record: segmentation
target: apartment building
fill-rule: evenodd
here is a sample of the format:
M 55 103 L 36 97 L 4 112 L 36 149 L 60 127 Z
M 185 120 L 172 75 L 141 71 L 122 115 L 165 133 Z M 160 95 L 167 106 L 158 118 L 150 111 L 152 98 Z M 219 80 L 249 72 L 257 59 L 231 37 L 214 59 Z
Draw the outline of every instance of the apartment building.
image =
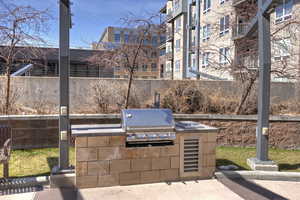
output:
M 151 38 L 144 39 L 143 49 L 146 49 L 149 59 L 148 59 L 142 63 L 139 63 L 138 69 L 136 71 L 133 78 L 148 79 L 156 79 L 162 77 L 161 71 L 161 67 L 164 68 L 164 61 L 162 56 L 161 58 L 161 51 L 159 47 L 163 44 L 165 44 L 165 34 L 155 30 L 160 30 L 154 28 L 151 34 Z M 136 43 L 137 41 L 133 39 L 137 33 L 137 29 L 131 28 L 107 27 L 101 36 L 99 42 L 93 43 L 92 48 L 99 50 L 111 50 L 118 47 L 120 45 L 127 45 L 125 44 L 131 45 Z M 114 78 L 127 78 L 128 74 L 125 68 L 121 66 L 114 66 Z
M 57 48 L 26 47 L 18 47 L 15 49 L 18 54 L 16 54 L 14 64 L 12 67 L 11 72 L 12 74 L 20 70 L 25 67 L 29 64 L 33 64 L 33 67 L 24 75 L 29 76 L 43 76 L 52 77 L 59 76 L 59 49 Z M 90 58 L 94 56 L 100 56 L 106 52 L 99 50 L 81 49 L 70 49 L 70 77 L 90 77 L 109 78 L 113 78 L 113 71 L 111 67 L 109 67 L 90 62 Z M 4 60 L 0 58 L 0 76 L 6 74 L 6 69 Z M 0 46 L 0 52 L 6 52 L 8 51 L 6 46 Z
M 166 24 L 167 28 L 166 57 L 167 59 L 165 73 L 169 79 L 192 79 L 227 80 L 235 79 L 236 67 L 232 66 L 246 66 L 247 69 L 254 70 L 258 70 L 257 38 L 257 34 L 254 34 L 253 38 L 243 38 L 243 33 L 257 12 L 257 0 L 168 0 L 166 4 Z M 279 71 L 284 68 L 285 72 L 272 75 L 272 79 L 278 81 L 286 81 L 292 79 L 293 75 L 298 74 L 299 67 L 300 41 L 300 5 L 299 0 L 283 0 L 272 7 L 271 11 L 272 57 L 272 69 Z

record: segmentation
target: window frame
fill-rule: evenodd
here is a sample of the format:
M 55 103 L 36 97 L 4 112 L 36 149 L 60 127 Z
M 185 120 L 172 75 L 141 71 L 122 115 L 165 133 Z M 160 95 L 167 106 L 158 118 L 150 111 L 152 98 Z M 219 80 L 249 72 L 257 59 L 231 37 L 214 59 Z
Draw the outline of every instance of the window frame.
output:
M 275 23 L 279 23 L 290 19 L 292 18 L 292 14 L 294 5 L 294 1 L 292 0 L 283 0 L 283 3 L 279 5 L 275 8 Z M 291 3 L 291 6 L 290 11 L 287 15 L 286 12 L 287 8 L 285 7 L 289 4 L 287 3 Z M 282 16 L 278 17 L 277 15 L 278 9 L 281 9 L 282 7 Z
M 203 7 L 203 14 L 208 13 L 211 9 L 211 0 L 204 0 Z
M 220 18 L 219 22 L 220 28 L 219 32 L 220 31 L 219 35 L 222 36 L 223 36 L 228 33 L 229 33 L 230 16 L 229 15 L 225 15 L 227 16 L 222 16 L 224 17 Z M 223 21 L 223 25 L 222 23 Z

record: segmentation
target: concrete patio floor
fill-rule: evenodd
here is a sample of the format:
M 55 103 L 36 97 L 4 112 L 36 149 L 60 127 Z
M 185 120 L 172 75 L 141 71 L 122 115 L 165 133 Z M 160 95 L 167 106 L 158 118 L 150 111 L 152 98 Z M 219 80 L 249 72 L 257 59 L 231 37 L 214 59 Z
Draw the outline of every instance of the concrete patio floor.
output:
M 36 200 L 40 199 L 47 200 L 53 199 L 54 200 L 66 199 L 89 200 L 166 200 L 198 200 L 202 199 L 209 200 L 218 200 L 223 199 L 227 200 L 254 199 L 273 199 L 280 200 L 291 199 L 300 200 L 300 182 L 274 181 L 264 181 L 256 180 L 250 181 L 246 180 L 234 181 L 227 179 L 218 180 L 214 179 L 210 180 L 205 180 L 182 182 L 175 182 L 170 184 L 162 183 L 140 185 L 128 186 L 121 186 L 106 188 L 82 189 L 77 192 L 56 190 L 47 190 L 35 193 L 27 193 L 14 195 L 0 196 L 0 200 Z

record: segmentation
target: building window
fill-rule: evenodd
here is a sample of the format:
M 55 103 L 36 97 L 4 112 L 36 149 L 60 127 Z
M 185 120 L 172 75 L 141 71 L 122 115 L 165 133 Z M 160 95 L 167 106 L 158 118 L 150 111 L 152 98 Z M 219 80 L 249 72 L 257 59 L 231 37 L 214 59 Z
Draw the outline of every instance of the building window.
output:
M 180 51 L 181 45 L 181 41 L 179 38 L 177 41 L 176 39 L 175 49 L 176 47 L 176 52 Z
M 202 66 L 203 68 L 209 65 L 209 57 L 210 53 L 208 52 L 204 52 L 202 55 Z
M 146 64 L 143 64 L 142 67 L 142 71 L 146 72 L 148 67 Z
M 194 57 L 192 60 L 192 67 L 195 68 L 196 66 L 196 59 Z
M 204 0 L 204 4 L 203 11 L 205 13 L 210 11 L 211 5 L 211 0 Z
M 284 60 L 290 57 L 291 53 L 291 47 L 292 47 L 290 38 L 286 38 L 286 39 L 277 40 L 273 42 L 274 50 L 274 60 L 278 61 L 283 60 Z
M 229 32 L 229 15 L 225 16 L 220 19 L 220 36 L 222 36 L 227 33 Z
M 157 36 L 153 36 L 152 39 L 152 44 L 153 46 L 157 46 L 158 44 L 158 37 Z
M 173 8 L 176 10 L 177 9 L 180 7 L 180 0 L 174 0 Z
M 164 44 L 166 41 L 166 36 L 160 36 L 160 44 Z
M 166 49 L 161 49 L 160 52 L 160 56 L 164 56 L 166 53 Z
M 125 43 L 129 43 L 130 42 L 129 39 L 129 33 L 128 32 L 124 32 L 124 41 Z
M 166 68 L 167 69 L 164 71 L 169 72 L 172 70 L 171 63 L 167 63 Z
M 175 63 L 175 71 L 178 72 L 180 71 L 180 60 L 177 60 Z
M 121 69 L 121 67 L 120 66 L 116 66 L 115 69 L 116 71 L 120 71 Z
M 208 25 L 203 26 L 203 42 L 207 41 L 208 39 L 209 41 L 210 35 L 211 31 L 210 33 L 210 26 L 211 28 L 210 24 L 206 24 Z
M 157 56 L 157 52 L 155 51 L 154 50 L 151 54 L 151 58 L 156 58 Z
M 226 64 L 228 63 L 229 55 L 229 48 L 227 47 L 225 48 L 220 48 L 219 51 L 219 63 L 222 64 Z
M 157 71 L 157 64 L 156 63 L 152 63 L 151 66 L 151 71 L 153 72 Z
M 292 14 L 293 2 L 293 0 L 283 0 L 283 3 L 276 7 L 275 12 L 276 10 L 276 22 L 279 22 L 290 19 Z
M 116 31 L 114 35 L 114 40 L 117 44 L 118 43 L 121 41 L 121 35 L 119 31 Z
M 181 18 L 180 17 L 176 19 L 175 22 L 175 32 L 179 32 L 181 28 Z

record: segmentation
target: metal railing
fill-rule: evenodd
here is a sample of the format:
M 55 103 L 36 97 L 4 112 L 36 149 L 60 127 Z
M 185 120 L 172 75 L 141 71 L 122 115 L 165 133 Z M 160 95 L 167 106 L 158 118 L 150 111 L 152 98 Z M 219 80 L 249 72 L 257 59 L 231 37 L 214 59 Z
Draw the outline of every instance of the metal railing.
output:
M 244 35 L 245 35 L 246 32 L 250 24 L 251 23 L 239 23 L 241 24 L 237 24 L 233 26 L 232 35 L 234 39 L 241 37 Z
M 166 34 L 166 41 L 168 42 L 172 40 L 173 40 L 174 36 L 173 33 L 172 28 L 168 28 Z
M 166 15 L 166 21 L 169 22 L 173 19 L 173 12 L 174 11 L 170 12 Z
M 172 52 L 167 52 L 166 55 L 167 60 L 170 60 L 168 61 L 173 60 L 173 56 Z

